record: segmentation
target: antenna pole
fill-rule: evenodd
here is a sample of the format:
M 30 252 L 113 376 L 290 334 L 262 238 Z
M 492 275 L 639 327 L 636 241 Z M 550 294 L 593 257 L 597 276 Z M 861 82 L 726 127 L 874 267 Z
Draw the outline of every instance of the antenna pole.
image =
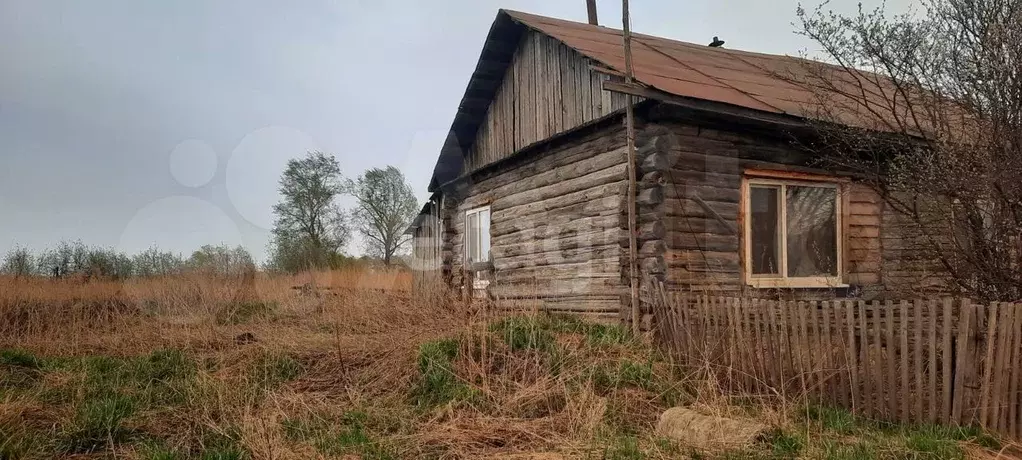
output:
M 626 93 L 626 130 L 628 173 L 627 207 L 628 217 L 630 288 L 632 330 L 637 336 L 640 331 L 639 278 L 638 273 L 636 227 L 636 154 L 635 143 L 633 97 Z M 622 0 L 623 42 L 625 62 L 625 84 L 630 86 L 633 82 L 633 68 L 632 63 L 629 6 L 628 0 Z
M 598 25 L 597 11 L 596 6 L 596 0 L 586 0 L 587 11 L 588 15 L 588 23 L 592 25 Z

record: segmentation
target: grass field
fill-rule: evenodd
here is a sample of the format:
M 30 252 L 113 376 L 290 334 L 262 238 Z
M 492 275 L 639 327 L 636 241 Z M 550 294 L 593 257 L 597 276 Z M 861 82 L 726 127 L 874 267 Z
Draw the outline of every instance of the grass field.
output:
M 0 458 L 280 459 L 295 458 L 592 458 L 596 459 L 713 458 L 947 459 L 996 456 L 1003 443 L 975 430 L 888 425 L 857 419 L 845 411 L 799 404 L 762 404 L 754 397 L 730 398 L 676 366 L 644 337 L 635 337 L 621 327 L 585 323 L 573 318 L 522 314 L 489 319 L 440 294 L 410 293 L 411 275 L 402 271 L 351 270 L 269 278 L 215 279 L 200 275 L 124 282 L 83 282 L 36 279 L 0 279 Z M 758 418 L 773 427 L 758 443 L 742 450 L 702 451 L 657 437 L 653 430 L 660 412 L 683 403 L 708 413 Z

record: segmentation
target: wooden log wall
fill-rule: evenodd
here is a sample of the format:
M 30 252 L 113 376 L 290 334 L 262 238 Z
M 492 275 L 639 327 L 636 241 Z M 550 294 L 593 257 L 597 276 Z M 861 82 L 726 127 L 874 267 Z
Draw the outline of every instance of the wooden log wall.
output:
M 491 253 L 495 273 L 489 289 L 490 295 L 500 300 L 535 300 L 544 310 L 579 312 L 601 319 L 618 319 L 621 307 L 620 296 L 628 284 L 622 284 L 620 268 L 622 257 L 620 242 L 619 216 L 624 206 L 626 183 L 625 138 L 621 126 L 609 126 L 542 153 L 534 153 L 503 163 L 500 167 L 473 175 L 470 180 L 445 198 L 444 266 L 453 287 L 461 286 L 465 277 L 464 257 L 465 241 L 464 216 L 466 211 L 483 206 L 491 206 Z
M 668 150 L 660 154 L 661 158 L 647 160 L 649 167 L 663 171 L 662 210 L 653 215 L 640 215 L 640 222 L 647 226 L 655 217 L 662 221 L 665 234 L 664 268 L 668 288 L 692 291 L 737 293 L 749 290 L 743 284 L 741 255 L 743 227 L 739 219 L 743 170 L 751 169 L 788 169 L 805 171 L 808 160 L 803 153 L 781 140 L 772 141 L 758 136 L 672 123 L 648 124 L 645 130 L 654 135 L 670 132 L 671 141 L 664 144 Z M 853 183 L 842 187 L 843 200 L 844 274 L 848 283 L 873 287 L 879 282 L 881 201 L 868 187 Z M 785 297 L 809 296 L 820 299 L 822 292 L 802 290 L 774 291 L 756 290 L 758 295 Z M 860 291 L 860 295 L 879 295 L 873 289 Z
M 602 91 L 602 81 L 611 77 L 592 70 L 588 59 L 553 38 L 533 31 L 526 31 L 500 86 L 476 134 L 476 138 L 466 157 L 463 171 L 467 173 L 509 156 L 525 147 L 577 126 L 600 118 L 625 107 L 626 100 L 623 94 Z

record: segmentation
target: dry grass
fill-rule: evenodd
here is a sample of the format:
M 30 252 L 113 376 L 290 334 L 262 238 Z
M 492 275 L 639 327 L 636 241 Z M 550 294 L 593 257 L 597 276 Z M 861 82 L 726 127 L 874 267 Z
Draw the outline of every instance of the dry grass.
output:
M 272 278 L 216 279 L 197 275 L 122 283 L 0 279 L 0 459 L 72 457 L 77 458 L 209 459 L 368 458 L 677 458 L 689 455 L 776 459 L 778 452 L 812 458 L 828 453 L 821 439 L 801 436 L 811 424 L 817 432 L 828 432 L 827 424 L 841 423 L 840 413 L 810 419 L 795 411 L 744 405 L 703 381 L 693 381 L 642 337 L 632 337 L 625 329 L 530 313 L 488 319 L 479 304 L 468 310 L 442 293 L 412 295 L 408 272 L 351 270 Z M 747 452 L 700 453 L 655 436 L 653 428 L 661 411 L 675 404 L 688 404 L 712 413 L 767 418 L 778 432 Z M 938 442 L 941 452 L 960 452 Z

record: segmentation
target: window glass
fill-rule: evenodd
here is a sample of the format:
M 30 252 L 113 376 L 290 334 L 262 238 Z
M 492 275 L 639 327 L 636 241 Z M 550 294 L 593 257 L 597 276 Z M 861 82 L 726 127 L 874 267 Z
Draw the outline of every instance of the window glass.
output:
M 837 192 L 836 188 L 793 185 L 786 185 L 785 196 L 787 267 L 787 277 L 837 276 L 837 264 L 836 204 Z
M 780 274 L 779 238 L 778 223 L 780 214 L 779 205 L 779 187 L 771 186 L 752 186 L 749 194 L 751 214 L 750 219 L 750 250 L 752 274 Z
M 478 261 L 479 246 L 480 242 L 479 233 L 479 213 L 471 213 L 466 215 L 466 235 L 467 239 L 466 250 L 466 255 L 468 263 L 473 263 Z
M 490 209 L 484 209 L 479 212 L 479 238 L 480 242 L 478 256 L 479 257 L 477 261 L 484 262 L 489 260 L 490 238 Z

